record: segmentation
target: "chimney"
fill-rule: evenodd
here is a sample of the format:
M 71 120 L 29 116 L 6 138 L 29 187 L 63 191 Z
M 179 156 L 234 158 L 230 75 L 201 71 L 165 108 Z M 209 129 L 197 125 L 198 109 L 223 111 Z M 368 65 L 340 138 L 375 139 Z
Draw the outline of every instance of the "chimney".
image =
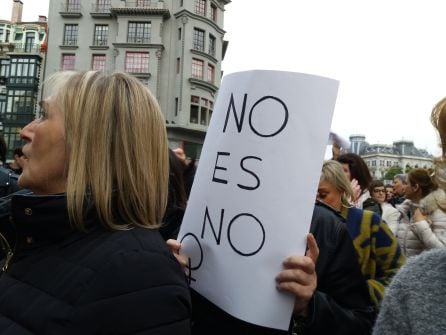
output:
M 42 15 L 39 15 L 38 18 L 38 22 L 47 22 L 47 17 Z
M 23 4 L 21 0 L 13 0 L 13 5 L 12 9 L 11 22 L 14 23 L 21 22 L 22 20 L 22 16 Z

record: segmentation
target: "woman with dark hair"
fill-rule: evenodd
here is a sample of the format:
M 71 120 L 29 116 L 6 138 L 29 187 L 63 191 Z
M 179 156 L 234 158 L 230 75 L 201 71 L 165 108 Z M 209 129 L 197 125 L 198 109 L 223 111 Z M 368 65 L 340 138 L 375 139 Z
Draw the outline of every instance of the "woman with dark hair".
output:
M 169 175 L 168 198 L 166 212 L 163 219 L 163 223 L 159 230 L 165 240 L 177 238 L 186 207 L 187 201 L 187 197 L 185 189 L 185 185 L 183 175 L 183 165 L 173 150 L 169 149 Z
M 352 202 L 356 207 L 361 208 L 363 203 L 366 199 L 370 198 L 370 194 L 368 190 L 370 182 L 372 181 L 372 177 L 366 163 L 359 155 L 352 153 L 346 153 L 338 156 L 337 161 L 340 162 L 348 179 L 351 181 L 353 189 L 355 193 L 355 197 Z
M 410 171 L 406 180 L 408 180 L 405 193 L 407 198 L 402 204 L 395 206 L 401 213 L 401 219 L 394 225 L 390 225 L 391 229 L 397 237 L 403 251 L 408 256 L 413 256 L 419 254 L 424 250 L 446 246 L 446 195 L 444 190 L 438 188 L 437 184 L 431 177 L 428 170 L 417 168 Z

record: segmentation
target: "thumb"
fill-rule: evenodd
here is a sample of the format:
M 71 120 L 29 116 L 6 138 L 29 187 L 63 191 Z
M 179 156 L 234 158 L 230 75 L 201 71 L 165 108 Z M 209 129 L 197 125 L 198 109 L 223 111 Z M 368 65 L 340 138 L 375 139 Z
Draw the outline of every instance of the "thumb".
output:
M 319 254 L 319 249 L 316 241 L 313 235 L 314 234 L 309 233 L 307 236 L 307 243 L 308 249 L 306 253 L 306 256 L 310 257 L 313 261 L 316 264 Z

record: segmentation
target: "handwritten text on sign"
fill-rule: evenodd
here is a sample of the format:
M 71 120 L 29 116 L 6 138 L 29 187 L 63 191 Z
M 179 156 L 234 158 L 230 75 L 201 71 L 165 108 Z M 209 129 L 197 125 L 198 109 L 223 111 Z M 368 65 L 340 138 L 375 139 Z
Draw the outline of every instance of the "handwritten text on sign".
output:
M 304 254 L 305 237 L 310 225 L 315 195 L 336 97 L 337 82 L 330 79 L 296 73 L 267 71 L 250 71 L 230 75 L 224 78 L 204 145 L 193 187 L 179 237 L 182 243 L 182 252 L 190 258 L 191 287 L 224 310 L 236 317 L 252 323 L 279 329 L 287 329 L 293 305 L 293 298 L 277 291 L 274 280 L 286 256 L 292 253 Z

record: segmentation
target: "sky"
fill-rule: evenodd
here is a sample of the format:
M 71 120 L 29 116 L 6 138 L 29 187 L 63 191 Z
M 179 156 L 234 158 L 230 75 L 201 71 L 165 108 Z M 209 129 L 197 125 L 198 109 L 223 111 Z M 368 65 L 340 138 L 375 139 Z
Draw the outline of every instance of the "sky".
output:
M 234 0 L 226 6 L 224 27 L 229 44 L 222 67 L 225 74 L 254 69 L 282 70 L 312 74 L 339 80 L 340 85 L 331 129 L 346 138 L 354 134 L 364 135 L 370 144 L 390 144 L 401 139 L 413 141 L 416 147 L 427 150 L 434 155 L 439 155 L 438 137 L 430 122 L 430 113 L 435 103 L 446 95 L 446 27 L 445 23 L 446 1 L 441 0 L 276 0 Z M 23 20 L 36 20 L 38 15 L 47 15 L 48 0 L 21 0 L 24 4 Z M 2 10 L 0 18 L 10 19 L 12 0 L 0 0 Z

